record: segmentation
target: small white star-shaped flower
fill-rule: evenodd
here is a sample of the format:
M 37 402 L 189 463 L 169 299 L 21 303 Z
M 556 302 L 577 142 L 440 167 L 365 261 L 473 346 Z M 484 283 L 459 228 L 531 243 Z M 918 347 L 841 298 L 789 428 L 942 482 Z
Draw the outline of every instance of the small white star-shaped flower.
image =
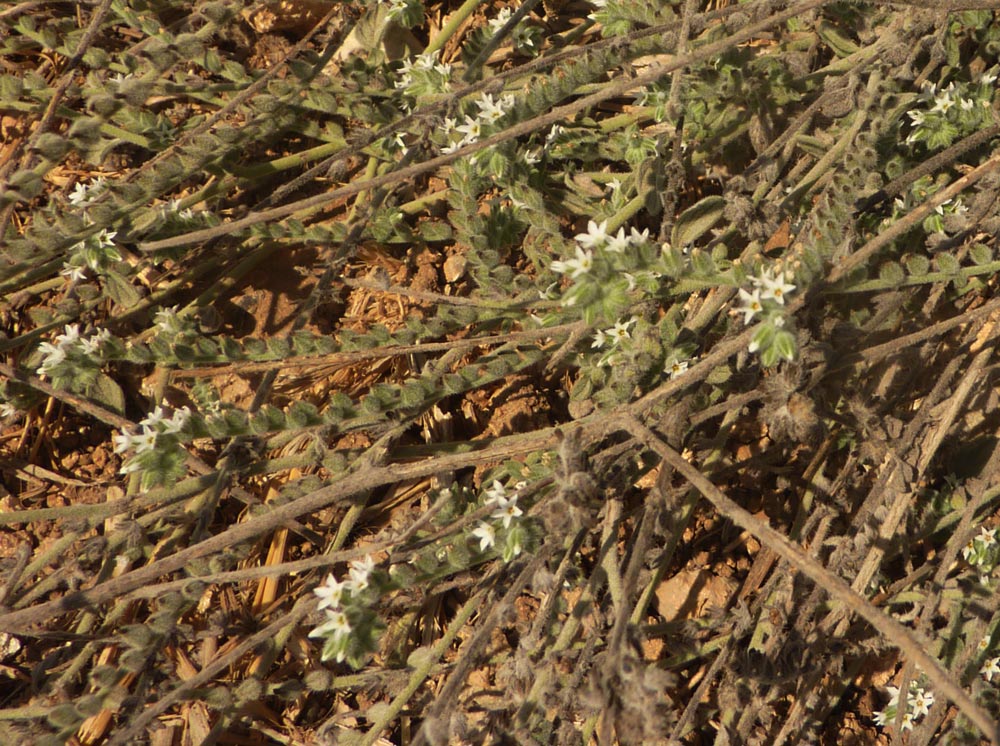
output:
M 785 296 L 795 290 L 796 286 L 786 282 L 782 272 L 775 276 L 769 271 L 764 271 L 761 276 L 755 283 L 759 285 L 762 289 L 760 297 L 764 299 L 772 299 L 783 306 L 785 302 Z
M 624 253 L 631 243 L 630 238 L 625 235 L 624 228 L 619 228 L 617 233 L 608 237 L 606 248 L 607 251 L 614 253 Z
M 908 699 L 908 703 L 911 709 L 911 713 L 914 718 L 919 718 L 927 714 L 934 703 L 934 696 L 932 692 L 928 692 L 921 688 L 912 691 Z
M 981 675 L 991 684 L 993 676 L 1000 675 L 1000 657 L 994 657 L 986 660 L 980 670 Z
M 504 528 L 508 528 L 512 519 L 520 516 L 523 512 L 516 504 L 518 498 L 514 497 L 502 498 L 496 501 L 497 507 L 493 513 L 492 518 L 502 521 Z
M 315 588 L 313 592 L 320 600 L 317 609 L 332 608 L 340 607 L 343 591 L 348 590 L 346 582 L 338 581 L 332 573 L 330 573 L 323 584 Z
M 480 522 L 474 530 L 470 533 L 479 540 L 480 548 L 481 553 L 495 544 L 495 530 L 491 524 L 484 522 Z
M 589 249 L 609 241 L 609 236 L 606 231 L 607 227 L 607 220 L 603 221 L 599 224 L 592 220 L 588 222 L 588 228 L 587 233 L 575 235 L 575 240 L 583 247 Z
M 688 369 L 689 361 L 683 360 L 685 361 L 675 361 L 666 367 L 670 375 L 670 378 L 673 379 L 683 374 Z
M 612 328 L 608 329 L 606 333 L 611 340 L 616 345 L 627 339 L 631 339 L 631 334 L 629 329 L 637 320 L 634 316 L 626 321 L 616 322 Z
M 563 261 L 558 260 L 553 262 L 550 266 L 552 270 L 561 274 L 569 274 L 572 279 L 576 279 L 590 272 L 593 267 L 593 255 L 591 251 L 587 251 L 580 247 L 576 247 L 576 258 Z
M 741 288 L 738 293 L 742 304 L 736 310 L 744 315 L 743 324 L 749 324 L 754 318 L 759 313 L 763 310 L 761 299 L 761 290 L 755 289 L 751 292 Z
M 368 587 L 371 573 L 374 569 L 375 565 L 373 558 L 369 555 L 362 559 L 352 561 L 349 566 L 349 579 L 347 582 L 352 591 L 361 591 Z
M 331 637 L 338 639 L 348 636 L 351 632 L 352 628 L 347 616 L 341 609 L 328 609 L 326 611 L 326 621 L 311 631 L 308 636 L 312 638 L 323 637 Z

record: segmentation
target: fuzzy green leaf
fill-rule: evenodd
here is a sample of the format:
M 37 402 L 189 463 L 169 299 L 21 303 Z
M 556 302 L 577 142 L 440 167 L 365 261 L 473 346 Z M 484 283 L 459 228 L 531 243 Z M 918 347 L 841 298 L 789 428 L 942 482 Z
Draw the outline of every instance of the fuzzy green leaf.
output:
M 727 201 L 720 195 L 712 195 L 704 198 L 684 211 L 679 217 L 673 229 L 672 234 L 671 245 L 680 247 L 689 245 L 706 233 L 721 219 Z

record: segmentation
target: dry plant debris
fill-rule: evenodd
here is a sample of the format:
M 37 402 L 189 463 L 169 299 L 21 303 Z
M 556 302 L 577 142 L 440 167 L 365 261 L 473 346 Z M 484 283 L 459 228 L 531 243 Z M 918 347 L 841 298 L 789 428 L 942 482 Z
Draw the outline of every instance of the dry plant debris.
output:
M 104 0 L 75 7 L 35 1 L 0 9 L 0 675 L 0 742 L 42 744 L 741 744 L 1000 743 L 1000 546 L 997 333 L 1000 22 L 989 9 L 756 0 L 742 4 L 616 0 L 274 2 Z

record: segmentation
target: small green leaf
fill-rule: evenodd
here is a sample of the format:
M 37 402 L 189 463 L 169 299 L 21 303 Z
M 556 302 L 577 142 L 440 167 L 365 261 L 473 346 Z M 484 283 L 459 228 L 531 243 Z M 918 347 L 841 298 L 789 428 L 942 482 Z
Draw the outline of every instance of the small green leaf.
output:
M 859 48 L 856 43 L 849 39 L 831 24 L 820 20 L 817 25 L 816 30 L 821 39 L 840 57 L 847 57 L 857 52 Z
M 897 285 L 902 283 L 905 279 L 905 274 L 901 266 L 895 262 L 886 262 L 879 268 L 879 276 L 881 280 L 891 285 Z
M 930 263 L 927 257 L 918 254 L 907 257 L 906 262 L 907 271 L 912 275 L 917 276 L 927 275 L 930 267 Z
M 993 252 L 989 247 L 981 243 L 977 243 L 972 245 L 969 252 L 970 256 L 975 264 L 981 266 L 987 264 L 993 260 Z
M 954 274 L 958 272 L 960 268 L 960 265 L 958 261 L 953 255 L 947 253 L 943 253 L 935 256 L 935 261 L 940 271 L 950 274 Z
M 141 296 L 137 289 L 127 280 L 116 273 L 112 272 L 103 277 L 105 287 L 109 295 L 115 303 L 125 309 L 131 309 L 140 302 Z
M 787 361 L 794 360 L 796 350 L 795 337 L 789 330 L 779 330 L 776 335 L 772 345 L 779 357 Z
M 679 217 L 672 232 L 671 244 L 678 247 L 687 246 L 709 231 L 722 217 L 726 202 L 724 197 L 717 195 L 713 195 L 704 198 L 684 211 Z
M 120 386 L 108 376 L 99 372 L 90 391 L 90 398 L 99 403 L 111 411 L 121 416 L 125 416 L 125 401 L 124 394 Z

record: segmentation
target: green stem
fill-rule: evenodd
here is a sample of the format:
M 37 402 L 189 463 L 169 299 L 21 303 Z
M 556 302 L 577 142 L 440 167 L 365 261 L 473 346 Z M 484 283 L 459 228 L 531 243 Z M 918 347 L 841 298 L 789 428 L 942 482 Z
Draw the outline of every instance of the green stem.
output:
M 437 35 L 428 44 L 424 51 L 427 54 L 438 52 L 463 23 L 477 8 L 481 4 L 482 0 L 466 0 L 461 7 L 450 16 L 448 20 Z

